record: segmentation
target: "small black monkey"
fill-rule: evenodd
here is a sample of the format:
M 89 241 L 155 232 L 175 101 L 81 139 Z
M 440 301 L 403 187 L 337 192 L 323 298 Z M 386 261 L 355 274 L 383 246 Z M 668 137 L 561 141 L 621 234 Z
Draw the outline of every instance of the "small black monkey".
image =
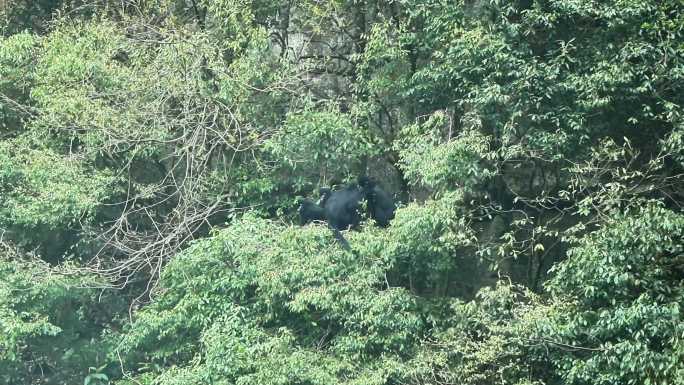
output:
M 330 188 L 325 187 L 321 187 L 319 190 L 319 196 L 320 196 L 318 204 L 322 207 L 324 207 L 326 202 L 330 195 L 331 195 L 332 191 Z

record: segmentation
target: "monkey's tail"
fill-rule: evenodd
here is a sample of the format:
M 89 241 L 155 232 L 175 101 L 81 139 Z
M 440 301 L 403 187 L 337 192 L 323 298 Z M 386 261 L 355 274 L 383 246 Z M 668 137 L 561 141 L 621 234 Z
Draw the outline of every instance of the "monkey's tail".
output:
M 333 234 L 336 239 L 343 248 L 348 251 L 352 251 L 350 245 L 341 232 L 341 231 L 335 228 L 331 227 L 331 229 L 333 232 Z

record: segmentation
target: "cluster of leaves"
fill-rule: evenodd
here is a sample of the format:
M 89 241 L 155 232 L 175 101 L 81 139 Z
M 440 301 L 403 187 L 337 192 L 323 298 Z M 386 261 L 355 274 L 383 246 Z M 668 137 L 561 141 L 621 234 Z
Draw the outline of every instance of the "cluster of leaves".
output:
M 40 151 L 20 148 L 17 142 L 0 143 L 0 193 L 3 197 L 0 207 L 0 227 L 9 229 L 19 243 L 25 240 L 27 247 L 37 247 L 48 240 L 34 233 L 30 238 L 25 236 L 33 231 L 42 234 L 58 234 L 67 232 L 85 223 L 92 222 L 95 210 L 99 203 L 106 199 L 113 178 L 93 170 L 86 170 L 77 158 L 60 157 L 48 150 Z
M 439 294 L 435 296 L 391 285 L 399 280 L 397 271 L 418 271 L 378 252 L 392 247 L 393 235 L 379 235 L 371 228 L 349 239 L 357 246 L 353 255 L 338 248 L 323 226 L 295 229 L 254 217 L 246 217 L 208 239 L 196 243 L 166 268 L 157 300 L 140 313 L 120 342 L 126 364 L 135 379 L 160 384 L 220 382 L 282 384 L 294 382 L 368 384 L 402 383 L 531 384 L 557 383 L 656 384 L 682 383 L 682 296 L 684 216 L 651 203 L 640 210 L 615 215 L 597 231 L 578 239 L 568 253 L 574 257 L 559 264 L 543 295 L 534 294 L 525 288 L 500 282 L 495 289 L 483 288 L 472 301 L 465 302 Z M 439 277 L 443 266 L 425 266 L 416 277 Z M 424 258 L 438 258 L 439 250 L 419 250 Z M 150 362 L 143 368 L 133 369 L 137 361 Z M 426 222 L 435 216 L 427 214 L 415 222 Z M 458 271 L 460 266 L 451 264 L 450 269 Z
M 315 181 L 319 178 L 324 181 L 339 180 L 359 169 L 361 160 L 372 154 L 373 149 L 361 131 L 354 127 L 348 115 L 342 114 L 333 105 L 315 109 L 311 107 L 293 111 L 288 114 L 281 130 L 270 138 L 266 145 L 275 161 L 281 164 L 280 168 L 300 177 L 302 181 L 294 180 L 295 185 Z M 316 171 L 315 175 L 307 174 Z
M 107 359 L 106 352 L 110 350 L 102 336 L 106 331 L 110 331 L 120 325 L 118 317 L 126 308 L 125 302 L 115 292 L 104 293 L 96 289 L 85 289 L 85 285 L 94 287 L 103 285 L 95 275 L 65 275 L 63 271 L 51 269 L 45 263 L 32 256 L 23 255 L 14 247 L 1 242 L 0 247 L 0 271 L 3 277 L 0 288 L 0 382 L 5 384 L 22 383 L 76 383 L 88 378 L 106 380 L 109 367 L 113 362 Z
M 388 286 L 385 276 L 388 261 L 370 256 L 359 258 L 339 248 L 324 226 L 314 226 L 304 230 L 280 225 L 249 215 L 208 239 L 197 242 L 169 264 L 163 273 L 159 295 L 153 304 L 141 311 L 121 341 L 122 351 L 128 365 L 141 361 L 163 366 L 176 365 L 176 370 L 163 373 L 158 380 L 160 384 L 209 382 L 278 384 L 293 383 L 382 383 L 391 376 L 397 362 L 410 356 L 427 326 L 418 309 L 418 300 L 405 289 Z

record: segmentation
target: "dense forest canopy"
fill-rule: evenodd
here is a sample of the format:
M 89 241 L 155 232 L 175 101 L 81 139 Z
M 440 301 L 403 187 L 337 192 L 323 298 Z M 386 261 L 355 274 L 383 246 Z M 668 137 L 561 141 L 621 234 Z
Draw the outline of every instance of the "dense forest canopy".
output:
M 252 384 L 267 385 L 522 384 L 684 384 L 684 2 L 680 0 L 330 0 L 326 1 L 214 0 L 0 0 L 0 384 Z M 357 205 L 363 221 L 353 229 L 340 232 L 321 221 L 299 225 L 298 210 L 302 203 L 321 204 L 320 218 L 332 221 L 327 201 L 337 191 L 359 191 L 360 180 L 374 182 Z M 378 197 L 395 201 L 397 210 L 380 218 L 375 211 Z

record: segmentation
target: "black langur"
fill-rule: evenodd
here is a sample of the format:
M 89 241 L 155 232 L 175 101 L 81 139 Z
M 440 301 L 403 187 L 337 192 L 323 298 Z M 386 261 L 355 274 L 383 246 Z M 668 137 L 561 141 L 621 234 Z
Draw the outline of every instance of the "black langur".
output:
M 369 217 L 373 218 L 380 227 L 387 227 L 389 223 L 394 217 L 396 206 L 392 197 L 373 181 L 365 177 L 359 178 L 359 185 L 363 187 L 365 192 L 365 198 L 367 202 L 367 208 Z
M 324 206 L 332 191 L 330 188 L 323 188 L 325 187 L 319 189 L 319 193 L 320 197 L 318 203 L 315 202 L 309 199 L 300 199 L 299 201 L 300 205 L 298 211 L 300 221 L 300 225 L 304 225 L 314 221 L 326 221 L 326 218 Z
M 319 196 L 320 196 L 318 204 L 322 207 L 324 207 L 326 202 L 330 195 L 331 195 L 332 191 L 330 188 L 325 187 L 321 187 L 319 190 Z
M 340 190 L 333 191 L 328 188 L 321 188 L 319 192 L 321 197 L 318 204 L 310 200 L 303 200 L 299 209 L 300 223 L 305 224 L 315 220 L 325 220 L 333 231 L 335 237 L 346 250 L 351 248 L 340 231 L 356 228 L 362 220 L 362 210 L 364 203 L 368 216 L 374 219 L 379 226 L 386 227 L 394 216 L 395 206 L 393 199 L 373 181 L 366 177 L 360 177 L 357 183 L 349 185 Z
M 325 216 L 330 226 L 338 230 L 346 230 L 358 226 L 361 220 L 360 208 L 365 197 L 365 191 L 358 185 L 349 185 L 343 189 L 335 191 L 331 191 L 325 200 L 323 206 L 325 212 Z
M 304 199 L 300 201 L 300 206 L 298 211 L 300 219 L 300 225 L 304 225 L 313 221 L 326 221 L 325 210 L 320 205 L 308 199 Z

